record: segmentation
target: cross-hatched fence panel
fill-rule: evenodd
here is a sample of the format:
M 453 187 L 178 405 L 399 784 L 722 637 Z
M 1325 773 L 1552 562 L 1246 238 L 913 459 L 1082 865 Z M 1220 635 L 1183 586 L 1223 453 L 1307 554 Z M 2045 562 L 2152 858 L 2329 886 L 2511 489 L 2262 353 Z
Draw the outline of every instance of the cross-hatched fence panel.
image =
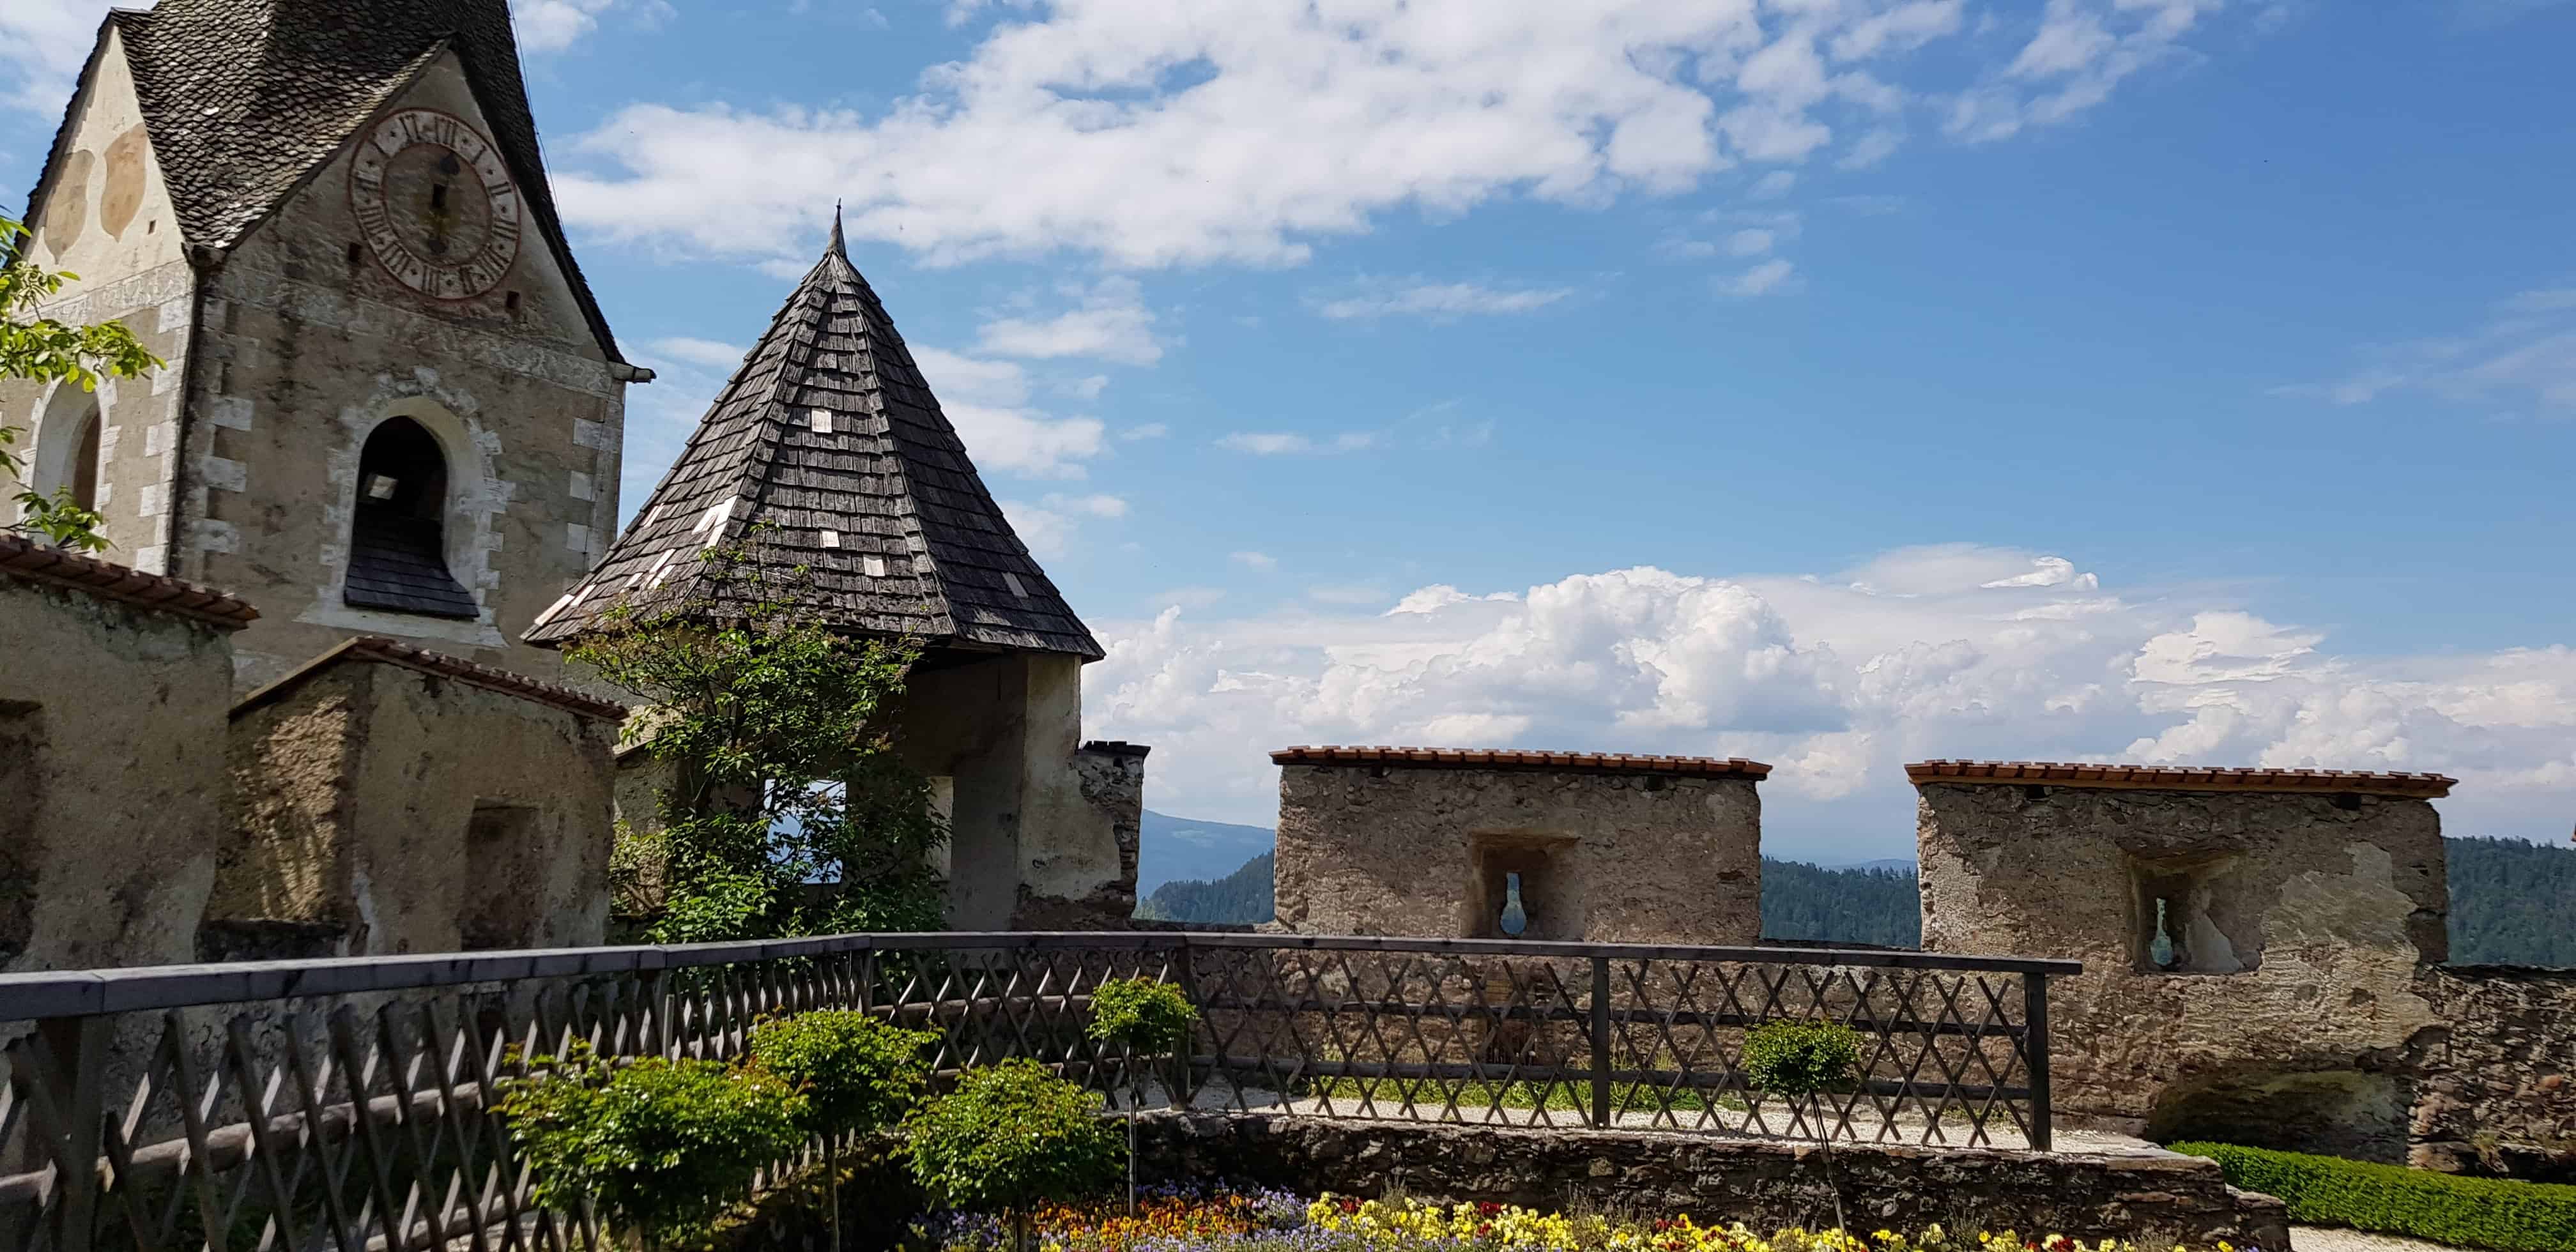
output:
M 566 1252 L 607 1242 L 592 1214 L 543 1210 L 494 1103 L 506 1082 L 542 1079 L 566 1057 L 738 1059 L 761 1020 L 828 1008 L 861 1011 L 935 1034 L 934 1086 L 976 1066 L 1026 1056 L 1103 1093 L 1110 1105 L 1512 1126 L 1621 1129 L 2048 1149 L 2046 983 L 2072 963 L 1907 953 L 1158 932 L 855 935 L 771 942 L 261 963 L 0 976 L 0 1252 L 257 1248 L 262 1252 Z M 1859 1072 L 1833 1090 L 1796 1101 L 1753 1088 L 1741 1069 L 1746 1032 L 1784 1018 L 1843 1022 L 1863 1042 Z M 1091 995 L 1105 980 L 1142 977 L 1176 984 L 1201 1013 L 1190 1045 L 1165 1056 L 1133 1056 L 1088 1038 Z M 776 1180 L 820 1154 L 820 1143 L 763 1175 Z

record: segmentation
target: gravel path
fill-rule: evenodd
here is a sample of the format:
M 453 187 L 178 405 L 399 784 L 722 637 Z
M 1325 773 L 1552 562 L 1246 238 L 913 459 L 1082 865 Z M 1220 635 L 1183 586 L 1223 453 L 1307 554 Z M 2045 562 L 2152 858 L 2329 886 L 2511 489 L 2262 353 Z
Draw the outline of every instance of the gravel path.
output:
M 2294 1252 L 2446 1252 L 2447 1246 L 2411 1238 L 2363 1232 L 2348 1229 L 2293 1226 L 2291 1232 Z

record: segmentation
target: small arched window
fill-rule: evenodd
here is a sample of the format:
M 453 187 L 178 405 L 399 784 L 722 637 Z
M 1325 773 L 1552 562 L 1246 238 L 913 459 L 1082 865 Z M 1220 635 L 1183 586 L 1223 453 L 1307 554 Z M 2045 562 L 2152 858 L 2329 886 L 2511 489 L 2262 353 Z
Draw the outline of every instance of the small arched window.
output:
M 71 472 L 70 488 L 73 502 L 82 509 L 96 511 L 98 504 L 101 464 L 101 423 L 94 407 L 83 426 L 75 454 L 76 459 Z
M 476 618 L 481 609 L 449 571 L 445 555 L 446 459 L 436 439 L 416 421 L 398 416 L 386 420 L 370 434 L 361 453 L 354 508 L 350 558 L 343 599 L 352 606 L 442 617 Z
M 72 502 L 83 509 L 98 510 L 102 476 L 102 422 L 97 397 L 66 384 L 41 417 L 27 486 L 48 498 L 67 488 Z

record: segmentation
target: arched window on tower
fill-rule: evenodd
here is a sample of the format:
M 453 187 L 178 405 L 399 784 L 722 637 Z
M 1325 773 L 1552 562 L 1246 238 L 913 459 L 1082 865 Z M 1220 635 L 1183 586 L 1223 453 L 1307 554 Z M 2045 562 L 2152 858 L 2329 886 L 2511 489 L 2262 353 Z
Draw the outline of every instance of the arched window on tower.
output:
M 27 486 L 49 499 L 68 489 L 71 502 L 82 509 L 99 510 L 102 469 L 102 424 L 98 397 L 66 384 L 42 416 Z
M 412 419 L 394 416 L 371 432 L 361 452 L 344 599 L 351 606 L 441 617 L 476 618 L 481 611 L 472 596 L 450 573 L 445 556 L 446 460 L 435 437 Z
M 70 484 L 73 503 L 83 509 L 95 511 L 98 506 L 99 487 L 101 470 L 101 423 L 94 407 L 84 425 L 76 450 Z

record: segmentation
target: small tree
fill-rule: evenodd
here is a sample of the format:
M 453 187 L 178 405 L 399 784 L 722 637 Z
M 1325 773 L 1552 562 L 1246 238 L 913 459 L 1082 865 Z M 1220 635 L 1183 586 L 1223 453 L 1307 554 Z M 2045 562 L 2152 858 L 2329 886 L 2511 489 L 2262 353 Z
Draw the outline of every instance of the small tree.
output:
M 1138 978 L 1105 981 L 1093 992 L 1093 1020 L 1088 1029 L 1091 1039 L 1124 1049 L 1129 1092 L 1126 1114 L 1128 1136 L 1127 1197 L 1130 1216 L 1134 1214 L 1136 1187 L 1136 1118 L 1142 1103 L 1142 1075 L 1136 1065 L 1137 1055 L 1184 1049 L 1200 1016 L 1179 989 L 1157 980 Z
M 1028 1252 L 1033 1245 L 1033 1216 L 1042 1203 L 1077 1201 L 1109 1185 L 1117 1171 L 1118 1136 L 1099 1118 L 1100 1096 L 1055 1076 L 1026 1057 L 968 1071 L 951 1093 L 922 1107 L 906 1120 L 907 1154 L 913 1176 L 936 1198 L 950 1207 L 998 1212 L 1012 1231 L 1015 1252 Z
M 77 275 L 44 270 L 27 261 L 24 241 L 31 235 L 20 222 L 0 216 L 0 379 L 72 382 L 92 392 L 103 377 L 130 378 L 163 366 L 120 321 L 82 327 L 36 316 L 37 306 Z M 74 551 L 104 551 L 109 545 L 97 530 L 104 523 L 100 514 L 78 505 L 67 486 L 49 496 L 23 485 L 15 498 L 21 513 L 5 530 L 40 534 L 59 548 Z M 25 484 L 27 471 L 22 457 L 14 451 L 19 429 L 0 425 L 0 471 Z
M 841 1247 L 838 1149 L 844 1136 L 868 1134 L 897 1123 L 915 1106 L 926 1089 L 929 1075 L 928 1049 L 939 1040 L 936 1034 L 899 1028 L 859 1011 L 816 1011 L 762 1024 L 753 1033 L 750 1052 L 760 1067 L 786 1081 L 807 1100 L 806 1130 L 825 1144 L 826 1203 L 833 1249 Z
M 676 783 L 660 796 L 661 830 L 623 832 L 618 860 L 630 901 L 650 895 L 660 907 L 649 933 L 657 942 L 688 943 L 854 931 L 931 930 L 944 925 L 946 890 L 930 858 L 948 834 L 923 777 L 901 765 L 882 722 L 919 651 L 910 641 L 863 640 L 817 625 L 804 569 L 763 562 L 757 531 L 744 545 L 707 552 L 700 593 L 684 604 L 646 616 L 621 603 L 567 650 L 567 659 L 628 692 L 650 711 L 630 720 L 626 734 L 653 758 L 671 763 Z M 816 903 L 806 885 L 836 882 L 832 895 Z
M 1847 1026 L 1826 1020 L 1776 1020 L 1757 1027 L 1745 1039 L 1742 1062 L 1748 1083 L 1757 1090 L 1783 1096 L 1795 1105 L 1803 1100 L 1823 1142 L 1823 1159 L 1838 1230 L 1848 1230 L 1831 1161 L 1832 1130 L 1823 1120 L 1820 1095 L 1849 1086 L 1861 1058 L 1861 1038 Z
M 585 1052 L 566 1059 L 538 1058 L 548 1071 L 509 1081 L 499 1108 L 534 1177 L 537 1203 L 575 1213 L 586 1199 L 614 1230 L 633 1230 L 648 1248 L 700 1234 L 751 1183 L 761 1166 L 792 1153 L 802 1138 L 808 1101 L 782 1078 L 756 1067 L 735 1067 L 708 1060 L 648 1058 L 617 1066 L 594 1062 Z

